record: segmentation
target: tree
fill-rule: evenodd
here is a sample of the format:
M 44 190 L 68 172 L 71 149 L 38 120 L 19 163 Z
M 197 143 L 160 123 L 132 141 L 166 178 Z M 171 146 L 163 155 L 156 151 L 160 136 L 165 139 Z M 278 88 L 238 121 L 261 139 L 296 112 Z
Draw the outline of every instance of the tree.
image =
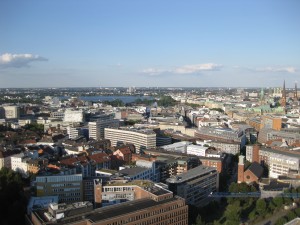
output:
M 240 202 L 238 201 L 235 202 L 227 206 L 225 213 L 226 220 L 226 224 L 234 225 L 235 224 L 239 224 L 240 222 L 240 217 L 241 213 Z
M 264 199 L 258 199 L 256 203 L 256 209 L 257 213 L 261 216 L 265 215 L 267 212 L 267 208 L 266 203 Z
M 283 217 L 281 218 L 280 218 L 276 221 L 275 225 L 284 225 L 287 221 L 287 219 Z
M 288 220 L 289 221 L 290 221 L 296 218 L 297 216 L 295 212 L 291 211 L 289 211 L 286 216 Z
M 9 224 L 24 224 L 24 216 L 27 204 L 23 189 L 23 181 L 21 175 L 11 170 L 3 167 L 0 171 L 0 203 L 1 201 L 0 207 L 1 215 L 0 220 L 0 224 L 5 224 L 7 220 Z
M 300 216 L 300 208 L 298 208 L 294 210 L 297 216 Z
M 201 217 L 199 213 L 196 219 L 195 225 L 205 225 L 205 222 L 203 222 Z
M 274 199 L 273 197 L 272 204 L 273 202 L 276 207 L 281 207 L 283 204 L 283 198 L 281 197 L 275 197 Z

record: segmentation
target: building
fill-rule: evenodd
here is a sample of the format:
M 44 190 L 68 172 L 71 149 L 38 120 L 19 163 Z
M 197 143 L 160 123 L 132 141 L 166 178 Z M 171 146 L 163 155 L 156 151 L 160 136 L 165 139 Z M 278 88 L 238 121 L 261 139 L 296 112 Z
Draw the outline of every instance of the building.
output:
M 215 168 L 218 172 L 219 173 L 221 173 L 223 169 L 224 163 L 223 165 L 224 158 L 207 157 L 199 157 L 200 161 L 201 162 L 203 166 L 211 167 Z
M 24 177 L 26 177 L 27 176 L 28 168 L 27 162 L 31 159 L 23 153 L 19 153 L 19 154 L 11 156 L 11 168 L 12 170 L 20 173 Z
M 67 127 L 67 134 L 69 135 L 69 139 L 73 139 L 71 140 L 76 139 L 79 135 L 80 137 L 80 128 L 76 126 L 72 125 L 71 125 Z
M 262 128 L 271 129 L 275 130 L 280 131 L 282 127 L 282 119 L 283 118 L 272 115 L 266 115 L 262 117 Z
M 31 159 L 27 161 L 27 169 L 28 173 L 32 173 L 35 174 L 37 173 L 42 169 L 46 168 L 48 164 L 48 159 L 44 158 L 38 158 L 36 159 Z
M 123 145 L 127 143 L 130 143 L 134 145 L 136 149 L 136 153 L 140 153 L 140 151 L 146 149 L 151 148 L 155 148 L 156 146 L 156 134 L 153 130 L 145 129 L 123 128 L 105 128 L 105 139 L 109 139 L 111 141 L 111 145 L 114 146 L 118 146 Z
M 238 172 L 238 183 L 246 182 L 247 183 L 252 183 L 254 182 L 259 183 L 259 181 L 263 174 L 263 169 L 261 165 L 257 162 L 253 162 L 245 171 L 245 166 L 244 161 L 245 157 L 241 155 L 240 157 L 239 155 Z
M 59 175 L 52 175 L 48 174 L 50 175 L 36 176 L 36 181 L 37 197 L 53 195 L 55 195 L 59 197 L 59 202 L 67 202 L 65 203 L 82 201 L 83 199 L 82 176 L 82 174 Z
M 299 152 L 295 151 L 290 151 L 271 148 L 261 147 L 257 145 L 255 148 L 247 147 L 246 152 L 247 159 L 251 160 L 252 162 L 256 162 L 257 158 L 257 153 L 259 158 L 258 163 L 268 166 L 269 170 L 269 177 L 272 178 L 277 178 L 281 175 L 299 174 L 300 170 L 300 156 Z
M 258 145 L 247 145 L 246 148 L 246 160 L 252 163 L 253 162 L 255 162 L 260 163 L 259 156 L 259 152 L 260 146 Z
M 167 151 L 172 152 L 181 153 L 185 153 L 186 155 L 187 151 L 187 147 L 191 144 L 193 143 L 186 141 L 180 141 L 182 142 L 177 142 L 169 145 L 161 146 L 161 148 Z
M 85 113 L 81 110 L 75 110 L 67 109 L 64 114 L 63 121 L 64 122 L 77 123 L 81 123 L 85 121 L 84 114 Z
M 0 170 L 2 167 L 11 168 L 11 157 L 13 157 L 13 156 L 18 154 L 22 151 L 16 150 L 7 150 L 1 149 L 0 152 Z
M 179 196 L 185 199 L 187 204 L 190 204 L 199 207 L 209 203 L 208 199 L 209 193 L 218 191 L 219 183 L 219 178 L 218 173 L 216 169 L 211 167 L 206 167 L 202 165 L 189 170 L 187 172 L 167 179 L 166 182 L 168 184 L 169 190 L 173 192 L 174 194 Z
M 120 203 L 128 201 L 131 201 L 144 198 L 149 198 L 157 200 L 160 200 L 173 197 L 173 193 L 170 191 L 162 187 L 158 184 L 156 184 L 148 180 L 137 180 L 129 182 L 125 180 L 114 180 L 116 181 L 111 181 L 107 183 L 102 186 L 101 194 L 102 198 L 101 200 L 102 206 L 106 206 Z M 100 190 L 94 189 L 98 192 Z
M 120 170 L 119 171 L 120 176 L 127 180 L 131 181 L 136 180 L 153 180 L 154 178 L 154 176 L 152 168 L 142 167 L 133 167 L 131 168 L 127 168 Z
M 291 145 L 299 141 L 300 139 L 300 134 L 298 133 L 289 132 L 285 131 L 278 131 L 270 129 L 262 129 L 259 133 L 258 137 L 258 141 L 261 143 L 266 143 L 267 141 L 274 140 L 284 139 L 287 143 L 289 145 Z
M 224 153 L 235 155 L 240 153 L 241 145 L 240 143 L 236 142 L 227 142 L 215 141 L 211 141 L 209 145 L 215 148 L 221 152 Z
M 103 114 L 92 119 L 96 120 L 88 123 L 89 131 L 89 138 L 91 138 L 97 140 L 103 139 L 105 136 L 105 128 L 106 128 L 110 127 L 115 128 L 119 126 L 119 121 L 114 119 L 114 116 L 111 114 Z
M 18 119 L 20 116 L 20 108 L 17 106 L 3 106 L 3 108 L 5 112 L 5 118 L 8 119 Z
M 205 157 L 206 155 L 206 153 L 207 147 L 202 146 L 198 145 L 188 145 L 187 147 L 187 151 L 186 153 L 190 155 L 194 155 L 201 156 Z
M 184 199 L 175 196 L 171 198 L 159 199 L 144 198 L 123 203 L 87 211 L 87 209 L 81 211 L 77 210 L 73 213 L 65 214 L 56 219 L 49 211 L 42 210 L 34 211 L 31 215 L 33 225 L 58 225 L 62 224 L 93 225 L 115 225 L 119 224 L 150 225 L 161 225 L 165 224 L 172 225 L 188 225 L 188 207 L 185 203 Z M 67 206 L 65 207 L 69 208 L 72 206 Z
M 236 130 L 221 128 L 205 127 L 201 127 L 200 129 L 195 132 L 195 137 L 201 140 L 211 140 L 212 142 L 231 143 L 231 144 L 235 143 L 240 145 L 240 149 L 244 147 L 246 143 L 246 137 L 245 133 L 241 130 Z

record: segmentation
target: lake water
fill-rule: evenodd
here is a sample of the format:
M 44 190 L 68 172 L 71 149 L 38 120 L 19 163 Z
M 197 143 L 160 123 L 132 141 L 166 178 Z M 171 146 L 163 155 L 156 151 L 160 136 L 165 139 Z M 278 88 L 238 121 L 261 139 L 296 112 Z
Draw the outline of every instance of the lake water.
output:
M 151 96 L 80 96 L 79 99 L 86 101 L 91 101 L 95 102 L 100 101 L 112 101 L 118 99 L 122 101 L 123 101 L 124 104 L 133 102 L 138 99 L 150 99 L 148 100 L 155 99 Z M 61 97 L 60 99 L 68 99 L 71 97 L 63 96 L 65 97 Z

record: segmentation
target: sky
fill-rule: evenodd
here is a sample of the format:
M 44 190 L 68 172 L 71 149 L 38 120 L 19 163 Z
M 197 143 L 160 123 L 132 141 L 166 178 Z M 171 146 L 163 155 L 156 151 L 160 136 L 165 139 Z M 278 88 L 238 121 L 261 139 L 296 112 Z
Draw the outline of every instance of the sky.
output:
M 294 0 L 206 0 L 75 0 L 0 0 L 0 88 L 23 87 L 178 87 L 282 87 L 284 79 L 287 87 L 293 87 L 295 82 L 300 81 L 300 0 Z

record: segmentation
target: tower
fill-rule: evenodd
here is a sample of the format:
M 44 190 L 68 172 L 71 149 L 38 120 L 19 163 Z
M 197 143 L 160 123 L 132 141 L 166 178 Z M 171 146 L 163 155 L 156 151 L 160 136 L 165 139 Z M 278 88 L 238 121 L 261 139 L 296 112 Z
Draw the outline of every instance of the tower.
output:
M 260 96 L 260 100 L 261 106 L 263 104 L 264 100 L 264 90 L 265 89 L 261 88 Z
M 239 156 L 238 171 L 238 183 L 242 183 L 244 180 L 244 168 L 245 170 L 244 165 L 244 160 L 245 156 L 241 155 Z
M 298 102 L 297 89 L 297 82 L 295 82 L 295 86 L 294 95 L 294 101 L 297 102 Z
M 259 158 L 259 154 L 260 146 L 257 144 L 256 143 L 253 147 L 252 156 L 252 162 L 255 162 L 260 163 Z
M 281 106 L 284 107 L 286 107 L 286 92 L 285 85 L 285 81 L 284 79 L 282 94 Z

